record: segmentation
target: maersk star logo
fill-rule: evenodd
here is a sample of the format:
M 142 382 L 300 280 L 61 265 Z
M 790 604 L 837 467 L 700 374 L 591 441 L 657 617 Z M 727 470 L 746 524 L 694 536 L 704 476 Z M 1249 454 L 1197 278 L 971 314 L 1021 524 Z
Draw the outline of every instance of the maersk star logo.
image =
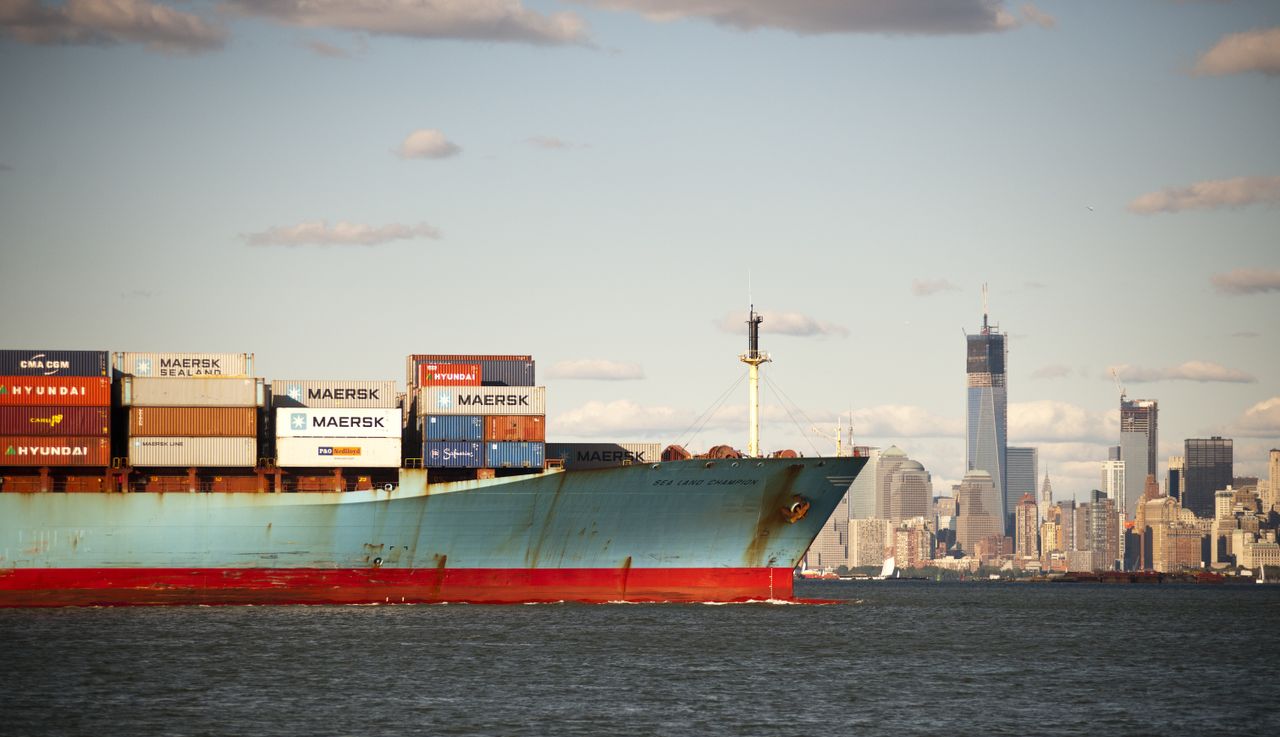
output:
M 305 430 L 307 426 L 307 417 L 305 413 L 291 413 L 290 420 L 291 429 L 296 431 Z
M 451 407 L 452 403 L 452 399 L 449 395 L 445 394 L 441 394 L 438 399 L 438 406 L 443 409 L 447 409 Z
M 140 359 L 135 362 L 135 374 L 145 376 L 151 374 L 151 361 L 148 359 Z
M 286 393 L 289 398 L 295 401 L 301 401 L 302 392 L 299 386 L 295 385 L 290 385 Z

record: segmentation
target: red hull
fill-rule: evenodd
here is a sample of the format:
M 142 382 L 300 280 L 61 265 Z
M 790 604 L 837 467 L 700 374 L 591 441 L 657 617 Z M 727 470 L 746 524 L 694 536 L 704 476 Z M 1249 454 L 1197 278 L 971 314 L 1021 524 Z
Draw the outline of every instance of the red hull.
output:
M 291 568 L 143 569 L 103 568 L 95 569 L 0 569 L 0 607 L 155 605 L 231 605 L 437 603 L 475 603 L 506 604 L 568 601 L 599 603 L 618 601 L 731 602 L 793 598 L 792 570 L 786 568 L 602 569 L 313 569 Z

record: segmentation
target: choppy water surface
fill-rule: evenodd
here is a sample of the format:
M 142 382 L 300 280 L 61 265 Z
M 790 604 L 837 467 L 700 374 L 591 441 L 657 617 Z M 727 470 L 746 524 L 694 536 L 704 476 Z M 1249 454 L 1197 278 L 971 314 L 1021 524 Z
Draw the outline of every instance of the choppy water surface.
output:
M 849 600 L 840 605 L 616 605 L 152 608 L 0 610 L 0 734 L 255 735 L 652 735 L 1097 734 L 1269 734 L 1280 728 L 1280 587 L 949 584 L 918 582 L 803 582 L 798 595 Z

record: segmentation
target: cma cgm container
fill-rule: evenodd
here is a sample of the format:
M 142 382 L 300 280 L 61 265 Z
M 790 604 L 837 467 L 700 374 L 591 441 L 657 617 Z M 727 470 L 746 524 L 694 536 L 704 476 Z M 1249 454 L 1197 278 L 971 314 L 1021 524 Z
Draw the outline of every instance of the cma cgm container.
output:
M 54 467 L 63 466 L 106 466 L 110 464 L 110 440 L 104 437 L 46 437 L 18 436 L 0 438 L 0 466 Z
M 486 442 L 485 447 L 485 467 L 492 468 L 535 468 L 540 469 L 544 467 L 545 449 L 544 444 L 539 442 Z
M 545 415 L 545 387 L 425 387 L 418 390 L 417 406 L 419 415 L 446 415 L 450 414 L 471 415 Z
M 255 437 L 131 437 L 129 441 L 129 464 L 138 467 L 251 467 L 256 464 L 257 441 Z
M 224 437 L 255 437 L 257 432 L 257 410 L 252 407 L 146 407 L 134 406 L 129 409 L 129 435 L 133 436 Z
M 108 352 L 102 351 L 4 350 L 0 350 L 0 376 L 58 376 L 109 377 Z
M 155 353 L 121 352 L 114 355 L 114 368 L 122 374 L 140 377 L 152 377 L 175 378 L 201 376 L 252 377 L 253 354 L 243 353 Z
M 540 442 L 545 441 L 545 417 L 541 415 L 493 415 L 485 417 L 485 426 L 484 441 L 529 441 Z
M 124 376 L 121 381 L 121 401 L 122 405 L 164 407 L 258 407 L 263 405 L 265 397 L 263 379 L 212 377 L 180 378 L 152 378 Z
M 281 437 L 276 440 L 276 464 L 281 467 L 349 467 L 372 468 L 398 468 L 401 463 L 401 441 L 398 437 L 363 437 L 335 438 Z
M 394 381 L 364 380 L 306 380 L 276 379 L 271 382 L 272 403 L 277 407 L 350 408 L 397 408 L 398 404 Z
M 78 436 L 87 437 L 107 437 L 110 432 L 109 407 L 52 406 L 42 407 L 0 407 L 0 435 Z
M 485 466 L 484 459 L 484 445 L 479 442 L 442 442 L 430 441 L 424 443 L 423 456 L 423 465 L 428 468 L 481 468 Z
M 74 406 L 107 407 L 111 405 L 111 382 L 109 378 L 97 377 L 30 376 L 26 377 L 0 377 L 0 406 Z
M 656 443 L 548 443 L 546 450 L 547 459 L 561 459 L 566 470 L 600 468 L 632 464 L 648 464 L 661 462 L 661 446 Z
M 421 431 L 424 439 L 428 441 L 484 441 L 484 417 L 472 415 L 432 415 L 421 418 Z
M 482 369 L 480 363 L 460 364 L 423 363 L 418 365 L 417 380 L 417 386 L 478 386 L 482 384 Z
M 338 408 L 276 408 L 276 435 L 280 438 L 290 437 L 391 438 L 400 439 L 402 432 L 400 409 Z

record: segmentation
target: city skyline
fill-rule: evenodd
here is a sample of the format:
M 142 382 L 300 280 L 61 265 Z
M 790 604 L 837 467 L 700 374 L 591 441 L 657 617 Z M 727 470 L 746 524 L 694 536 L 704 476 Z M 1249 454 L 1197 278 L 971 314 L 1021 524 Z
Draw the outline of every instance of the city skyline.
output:
M 374 0 L 380 14 L 341 13 L 337 1 L 269 12 L 261 2 L 25 3 L 0 23 L 0 242 L 5 246 L 0 292 L 8 348 L 254 352 L 262 377 L 400 379 L 404 356 L 421 351 L 532 353 L 547 389 L 550 439 L 746 445 L 745 389 L 735 390 L 696 434 L 699 418 L 742 374 L 743 322 L 752 299 L 764 317 L 764 448 L 834 453 L 834 426 L 853 420 L 854 443 L 902 449 L 932 474 L 934 494 L 944 494 L 966 474 L 962 340 L 982 316 L 980 285 L 990 284 L 990 317 L 1008 339 L 1008 445 L 1033 448 L 1058 497 L 1087 501 L 1111 446 L 1122 443 L 1114 366 L 1129 396 L 1159 401 L 1158 475 L 1189 438 L 1233 437 L 1236 475 L 1263 475 L 1280 437 L 1280 248 L 1280 156 L 1271 127 L 1280 114 L 1280 6 L 1270 2 L 1122 4 L 960 2 L 945 17 L 924 5 L 848 3 L 826 15 L 818 4 L 690 3 L 509 1 L 496 16 L 464 5 L 435 11 L 396 0 Z

